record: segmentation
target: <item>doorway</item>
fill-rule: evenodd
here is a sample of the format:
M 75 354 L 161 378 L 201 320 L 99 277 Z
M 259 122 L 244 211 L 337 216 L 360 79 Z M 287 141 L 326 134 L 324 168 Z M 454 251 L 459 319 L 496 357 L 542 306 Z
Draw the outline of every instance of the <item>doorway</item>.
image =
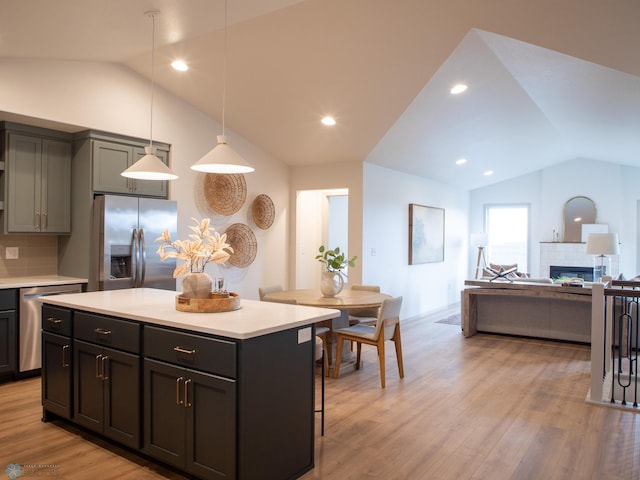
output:
M 298 191 L 296 197 L 296 226 L 295 243 L 296 267 L 294 284 L 296 289 L 308 289 L 319 288 L 320 276 L 322 264 L 315 259 L 320 245 L 330 248 L 340 247 L 341 251 L 348 251 L 348 189 L 332 189 L 328 190 L 310 190 Z

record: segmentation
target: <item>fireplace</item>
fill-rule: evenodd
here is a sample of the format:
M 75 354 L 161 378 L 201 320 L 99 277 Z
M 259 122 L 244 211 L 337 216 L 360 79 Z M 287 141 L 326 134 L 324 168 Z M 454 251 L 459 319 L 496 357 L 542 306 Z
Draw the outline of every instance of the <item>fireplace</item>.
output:
M 594 271 L 593 267 L 565 266 L 560 266 L 552 265 L 549 267 L 550 273 L 550 277 L 554 280 L 565 277 L 572 278 L 576 277 L 581 278 L 585 281 L 593 281 L 594 275 Z

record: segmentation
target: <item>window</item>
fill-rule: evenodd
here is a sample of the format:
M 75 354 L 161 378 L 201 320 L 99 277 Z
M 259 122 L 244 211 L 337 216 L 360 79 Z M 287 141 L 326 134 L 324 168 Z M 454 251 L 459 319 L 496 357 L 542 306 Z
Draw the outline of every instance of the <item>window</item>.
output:
M 487 253 L 487 261 L 494 264 L 517 264 L 519 272 L 528 272 L 529 207 L 524 205 L 485 206 L 485 225 L 488 238 Z

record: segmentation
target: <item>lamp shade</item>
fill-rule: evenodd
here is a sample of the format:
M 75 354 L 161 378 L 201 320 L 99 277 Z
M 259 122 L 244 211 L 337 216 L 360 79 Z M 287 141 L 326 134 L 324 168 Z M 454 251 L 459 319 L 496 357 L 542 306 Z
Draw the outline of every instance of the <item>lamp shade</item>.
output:
M 224 174 L 252 173 L 255 169 L 248 164 L 237 152 L 226 143 L 226 137 L 223 135 L 219 135 L 217 145 L 197 162 L 191 166 L 191 169 L 202 172 Z
M 488 243 L 488 237 L 486 234 L 480 233 L 473 233 L 470 238 L 470 242 L 472 247 L 485 247 Z
M 619 245 L 618 234 L 610 233 L 592 233 L 588 235 L 586 245 L 586 253 L 592 255 L 620 255 Z
M 121 173 L 122 176 L 130 178 L 146 180 L 173 180 L 178 178 L 178 176 L 172 172 L 172 170 L 155 155 L 155 147 L 151 146 L 147 146 L 145 149 L 146 154 L 127 169 Z

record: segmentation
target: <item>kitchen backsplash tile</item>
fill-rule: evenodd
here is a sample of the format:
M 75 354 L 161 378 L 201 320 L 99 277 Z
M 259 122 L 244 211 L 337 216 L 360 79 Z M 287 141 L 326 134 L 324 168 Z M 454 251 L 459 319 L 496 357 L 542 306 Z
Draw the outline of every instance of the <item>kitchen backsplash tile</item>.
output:
M 0 235 L 0 277 L 30 276 L 37 275 L 57 275 L 57 255 L 58 241 L 57 236 L 37 235 Z M 6 250 L 7 247 L 18 247 L 18 259 L 7 259 Z

